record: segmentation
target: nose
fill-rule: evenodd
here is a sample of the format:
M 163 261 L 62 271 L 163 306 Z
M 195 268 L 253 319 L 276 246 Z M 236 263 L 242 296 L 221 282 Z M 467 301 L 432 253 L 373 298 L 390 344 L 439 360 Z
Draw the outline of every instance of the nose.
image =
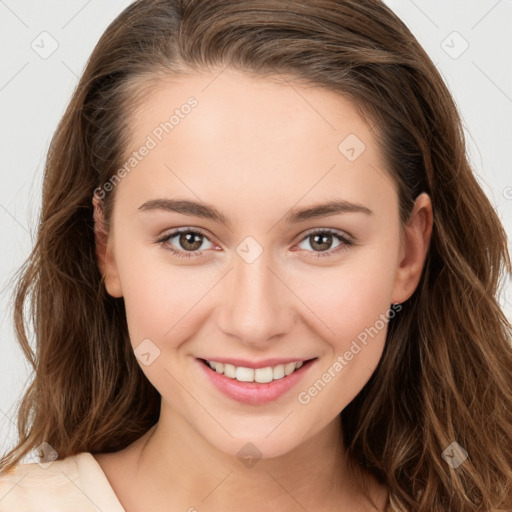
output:
M 249 263 L 235 254 L 232 270 L 224 281 L 222 291 L 221 303 L 217 318 L 217 326 L 225 335 L 235 337 L 241 342 L 250 347 L 264 349 L 278 338 L 291 330 L 293 325 L 295 316 L 293 301 L 293 295 L 274 268 L 270 256 L 270 251 L 265 251 L 254 261 Z

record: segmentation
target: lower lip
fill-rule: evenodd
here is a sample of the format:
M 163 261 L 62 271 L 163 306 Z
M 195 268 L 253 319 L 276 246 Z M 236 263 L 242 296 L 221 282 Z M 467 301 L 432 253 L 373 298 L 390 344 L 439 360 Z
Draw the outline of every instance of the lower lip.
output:
M 199 366 L 213 385 L 224 394 L 233 400 L 247 404 L 254 405 L 265 404 L 276 400 L 282 396 L 299 382 L 316 360 L 311 360 L 305 363 L 301 367 L 290 374 L 280 379 L 274 380 L 268 383 L 242 382 L 227 377 L 214 371 L 200 359 L 195 359 Z

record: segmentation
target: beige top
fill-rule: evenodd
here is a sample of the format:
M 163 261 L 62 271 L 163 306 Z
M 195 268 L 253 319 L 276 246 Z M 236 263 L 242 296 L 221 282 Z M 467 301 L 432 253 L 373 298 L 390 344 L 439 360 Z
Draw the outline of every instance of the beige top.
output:
M 83 452 L 76 455 L 41 465 L 37 463 L 20 464 L 9 472 L 0 474 L 0 512 L 125 512 L 113 490 L 105 474 L 96 460 L 90 452 Z

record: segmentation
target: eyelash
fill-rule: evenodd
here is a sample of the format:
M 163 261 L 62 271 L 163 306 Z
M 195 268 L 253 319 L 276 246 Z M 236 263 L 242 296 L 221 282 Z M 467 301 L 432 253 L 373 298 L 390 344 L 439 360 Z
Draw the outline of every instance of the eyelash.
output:
M 341 243 L 338 247 L 332 250 L 318 252 L 313 256 L 308 256 L 308 258 L 313 258 L 330 257 L 356 244 L 346 236 L 340 233 L 339 231 L 328 228 L 323 229 L 317 229 L 306 233 L 299 243 L 301 243 L 316 234 L 329 234 L 335 236 Z M 206 234 L 194 229 L 181 228 L 183 229 L 175 230 L 157 240 L 165 249 L 173 253 L 175 257 L 189 259 L 195 257 L 199 257 L 203 251 L 180 251 L 167 244 L 167 242 L 178 235 L 185 233 L 191 233 L 195 235 L 199 235 L 210 241 Z

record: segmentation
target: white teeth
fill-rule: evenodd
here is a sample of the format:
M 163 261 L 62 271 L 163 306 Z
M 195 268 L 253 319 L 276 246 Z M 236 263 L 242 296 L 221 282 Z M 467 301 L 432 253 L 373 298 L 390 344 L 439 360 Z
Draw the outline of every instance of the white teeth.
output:
M 230 378 L 235 379 L 235 366 L 230 364 L 224 364 L 224 372 L 223 372 L 225 376 Z
M 272 381 L 273 379 L 273 371 L 272 367 L 266 367 L 264 368 L 260 368 L 255 370 L 254 375 L 254 380 L 259 383 L 267 383 Z
M 273 379 L 276 380 L 284 377 L 285 376 L 284 365 L 282 364 L 273 368 Z
M 236 367 L 236 369 L 235 376 L 236 380 L 243 382 L 253 382 L 254 380 L 254 369 L 242 367 Z
M 296 368 L 296 364 L 298 363 L 289 363 L 284 366 L 284 372 L 286 376 L 287 376 L 293 372 Z
M 280 364 L 274 367 L 268 367 L 255 369 L 243 367 L 236 367 L 231 364 L 225 364 L 213 361 L 206 361 L 212 369 L 218 373 L 223 374 L 227 377 L 243 382 L 249 382 L 268 383 L 273 380 L 277 380 L 289 375 L 304 365 L 302 361 L 282 364 Z

